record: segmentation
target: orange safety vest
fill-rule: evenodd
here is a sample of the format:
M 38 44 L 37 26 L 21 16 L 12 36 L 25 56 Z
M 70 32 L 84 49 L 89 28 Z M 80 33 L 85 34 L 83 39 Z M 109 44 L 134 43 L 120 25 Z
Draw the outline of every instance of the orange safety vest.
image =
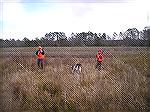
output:
M 37 57 L 39 58 L 37 59 L 41 59 L 45 57 L 44 56 L 41 51 L 38 51 Z
M 102 62 L 104 58 L 104 55 L 101 53 L 97 53 L 96 57 L 98 61 Z

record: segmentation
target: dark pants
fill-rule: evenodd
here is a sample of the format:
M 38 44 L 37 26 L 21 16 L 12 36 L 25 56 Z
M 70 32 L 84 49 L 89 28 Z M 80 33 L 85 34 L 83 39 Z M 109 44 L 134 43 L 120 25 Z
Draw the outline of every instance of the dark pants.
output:
M 100 70 L 101 68 L 102 62 L 97 60 L 96 67 L 96 69 Z
M 39 67 L 43 69 L 43 59 L 37 59 L 37 63 Z

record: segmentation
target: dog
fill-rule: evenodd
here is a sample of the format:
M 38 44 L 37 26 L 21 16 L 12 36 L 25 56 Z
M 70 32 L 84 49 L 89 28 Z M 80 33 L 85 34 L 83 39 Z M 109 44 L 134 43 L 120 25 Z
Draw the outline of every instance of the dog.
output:
M 71 65 L 72 73 L 73 73 L 77 72 L 75 73 L 81 73 L 81 64 L 78 63 L 76 64 L 72 66 Z

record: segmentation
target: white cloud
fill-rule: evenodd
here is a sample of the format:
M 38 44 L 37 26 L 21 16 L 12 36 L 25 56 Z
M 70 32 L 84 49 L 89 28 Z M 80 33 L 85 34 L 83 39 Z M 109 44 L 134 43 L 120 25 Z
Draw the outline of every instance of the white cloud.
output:
M 147 13 L 150 12 L 147 3 L 148 5 L 149 0 L 142 0 L 146 2 L 141 2 L 140 0 L 136 0 L 136 2 L 128 3 L 94 3 L 87 3 L 89 2 L 83 3 L 50 3 L 50 6 L 54 6 L 52 7 L 41 10 L 29 12 L 21 1 L 19 0 L 11 2 L 5 0 L 5 2 L 3 2 L 3 16 L 2 21 L 4 22 L 2 39 L 3 38 L 11 38 L 22 39 L 25 37 L 32 39 L 36 37 L 41 37 L 45 35 L 45 33 L 47 33 L 51 31 L 63 31 L 67 33 L 76 32 L 89 31 L 89 30 L 97 33 L 101 33 L 105 32 L 107 33 L 111 33 L 115 31 L 118 32 L 123 30 L 127 30 L 127 28 L 131 27 L 144 28 L 147 23 Z

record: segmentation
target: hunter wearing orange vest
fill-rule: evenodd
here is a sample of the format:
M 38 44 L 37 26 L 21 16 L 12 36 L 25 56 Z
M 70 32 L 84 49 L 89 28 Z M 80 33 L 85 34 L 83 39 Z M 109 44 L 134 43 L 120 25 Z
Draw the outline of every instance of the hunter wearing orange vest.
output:
M 44 51 L 41 46 L 39 46 L 37 52 L 36 50 L 37 59 L 37 63 L 39 67 L 39 68 L 43 69 L 43 65 L 44 55 L 45 54 Z
M 100 49 L 96 55 L 97 62 L 96 67 L 96 69 L 100 70 L 101 68 L 102 62 L 104 58 L 104 55 L 102 50 Z

